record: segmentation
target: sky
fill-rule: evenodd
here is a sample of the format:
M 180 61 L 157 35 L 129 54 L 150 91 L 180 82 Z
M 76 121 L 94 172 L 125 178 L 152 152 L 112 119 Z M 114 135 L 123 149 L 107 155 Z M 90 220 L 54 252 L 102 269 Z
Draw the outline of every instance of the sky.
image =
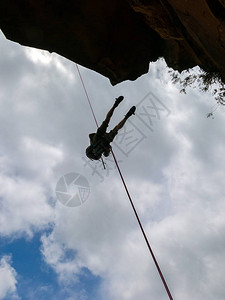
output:
M 114 300 L 118 299 L 127 300 L 163 300 L 168 298 L 140 230 L 112 158 L 105 159 L 106 170 L 100 162 L 88 161 L 84 154 L 89 142 L 88 134 L 97 129 L 74 63 L 54 53 L 21 46 L 8 40 L 0 33 L 0 173 L 0 299 L 19 299 Z M 218 107 L 213 118 L 206 115 L 215 108 L 215 101 L 209 93 L 201 93 L 196 89 L 188 88 L 186 94 L 180 94 L 180 87 L 171 83 L 169 70 L 162 58 L 152 64 L 148 73 L 133 81 L 126 81 L 113 87 L 108 79 L 95 72 L 79 66 L 99 125 L 118 96 L 123 95 L 124 99 L 115 111 L 109 126 L 109 131 L 122 119 L 131 106 L 137 105 L 136 115 L 131 117 L 113 143 L 113 149 L 148 238 L 174 299 L 225 300 L 225 250 L 225 203 L 224 194 L 225 146 L 224 142 L 225 132 L 224 120 L 225 114 L 223 107 Z

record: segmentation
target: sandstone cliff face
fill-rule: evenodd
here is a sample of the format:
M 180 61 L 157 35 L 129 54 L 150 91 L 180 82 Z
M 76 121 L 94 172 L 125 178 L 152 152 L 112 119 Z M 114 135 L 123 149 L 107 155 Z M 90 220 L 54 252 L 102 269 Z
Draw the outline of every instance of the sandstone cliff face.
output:
M 225 56 L 225 0 L 112 0 L 24 0 L 9 0 L 0 2 L 0 27 L 6 37 L 23 45 L 44 49 L 61 55 L 88 68 L 92 69 L 106 76 L 115 84 L 127 79 L 133 80 L 148 71 L 149 63 L 163 56 L 170 67 L 180 71 L 198 65 L 207 71 L 219 71 L 225 82 L 224 60 Z

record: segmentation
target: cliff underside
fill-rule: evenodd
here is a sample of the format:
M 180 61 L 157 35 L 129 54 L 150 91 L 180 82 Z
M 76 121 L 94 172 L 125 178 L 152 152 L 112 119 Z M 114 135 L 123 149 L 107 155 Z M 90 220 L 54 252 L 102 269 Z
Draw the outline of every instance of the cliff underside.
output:
M 224 62 L 225 56 L 225 0 L 121 0 L 37 0 L 8 0 L 0 2 L 0 27 L 6 38 L 19 43 L 23 45 L 42 49 L 57 53 L 75 62 L 100 73 L 109 78 L 112 84 L 116 84 L 125 80 L 134 80 L 148 71 L 150 62 L 156 61 L 160 57 L 164 57 L 169 67 L 179 71 L 198 65 L 207 72 L 219 72 L 225 83 L 225 76 Z

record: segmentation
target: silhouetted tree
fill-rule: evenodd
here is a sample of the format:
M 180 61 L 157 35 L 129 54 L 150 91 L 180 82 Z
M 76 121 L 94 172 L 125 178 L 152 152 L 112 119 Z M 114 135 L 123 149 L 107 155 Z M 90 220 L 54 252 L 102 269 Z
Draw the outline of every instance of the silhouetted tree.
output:
M 180 92 L 186 94 L 186 88 L 189 87 L 200 88 L 198 89 L 202 92 L 207 92 L 207 91 L 211 92 L 218 105 L 225 105 L 225 85 L 222 81 L 220 76 L 219 73 L 215 72 L 206 72 L 201 69 L 200 69 L 198 73 L 197 73 L 193 71 L 187 70 L 180 73 L 177 71 L 169 71 L 170 74 L 172 78 L 172 81 L 174 84 L 177 83 L 181 86 L 181 88 Z

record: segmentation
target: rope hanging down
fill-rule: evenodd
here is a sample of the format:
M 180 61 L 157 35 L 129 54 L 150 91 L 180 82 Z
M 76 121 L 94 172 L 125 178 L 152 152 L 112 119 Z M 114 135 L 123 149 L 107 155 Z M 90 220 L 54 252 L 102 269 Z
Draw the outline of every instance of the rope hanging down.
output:
M 140 228 L 143 235 L 148 248 L 153 260 L 158 272 L 166 291 L 168 296 L 170 300 L 173 300 L 173 298 L 165 279 L 159 265 L 152 249 L 149 242 L 137 212 L 131 197 L 125 181 L 121 171 L 114 153 L 113 150 L 111 150 L 116 166 L 120 176 L 125 189 L 131 205 L 135 215 Z M 77 70 L 83 86 L 89 105 L 94 118 L 95 122 L 98 128 L 98 123 L 93 110 L 86 88 L 79 69 L 78 65 L 76 63 Z

